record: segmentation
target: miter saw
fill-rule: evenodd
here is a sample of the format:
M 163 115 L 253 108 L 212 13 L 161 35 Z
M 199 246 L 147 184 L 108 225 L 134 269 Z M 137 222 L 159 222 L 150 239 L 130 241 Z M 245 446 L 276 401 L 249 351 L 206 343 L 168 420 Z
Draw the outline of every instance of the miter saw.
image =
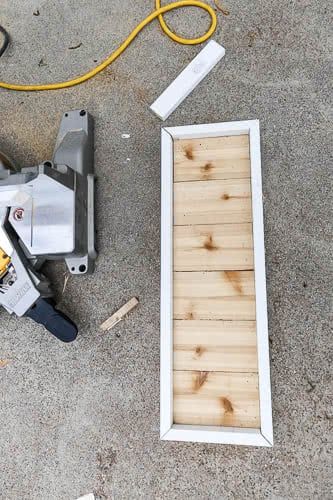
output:
M 69 318 L 56 309 L 49 281 L 41 272 L 41 267 L 46 260 L 65 260 L 70 274 L 81 275 L 93 272 L 96 255 L 95 246 L 94 205 L 93 122 L 91 116 L 84 110 L 76 110 L 64 113 L 61 123 L 52 159 L 36 166 L 19 169 L 0 151 L 0 303 L 10 314 L 15 313 L 18 317 L 26 316 L 45 326 L 50 332 L 64 342 L 74 341 L 77 335 L 77 327 Z

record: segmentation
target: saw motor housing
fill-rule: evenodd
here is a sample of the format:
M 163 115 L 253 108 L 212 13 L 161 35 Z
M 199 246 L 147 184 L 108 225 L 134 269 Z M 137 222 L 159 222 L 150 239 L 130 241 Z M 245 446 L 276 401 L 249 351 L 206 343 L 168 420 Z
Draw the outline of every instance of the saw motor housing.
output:
M 9 167 L 7 162 L 0 162 L 0 304 L 10 313 L 14 313 L 18 316 L 30 316 L 64 341 L 74 340 L 77 330 L 74 324 L 61 313 L 54 308 L 52 300 L 53 295 L 47 279 L 40 271 L 41 267 L 46 260 L 65 260 L 70 274 L 81 275 L 93 272 L 96 257 L 94 211 L 94 186 L 95 182 L 94 169 L 93 119 L 85 110 L 76 110 L 64 113 L 61 122 L 52 159 L 36 166 L 23 168 L 18 172 Z M 68 319 L 68 326 L 64 323 Z

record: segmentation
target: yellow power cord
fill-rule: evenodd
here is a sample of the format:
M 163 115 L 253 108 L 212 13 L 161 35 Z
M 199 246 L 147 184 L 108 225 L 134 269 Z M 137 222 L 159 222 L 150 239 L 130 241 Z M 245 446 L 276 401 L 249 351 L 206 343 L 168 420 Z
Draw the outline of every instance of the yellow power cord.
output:
M 56 90 L 74 86 L 84 82 L 93 77 L 97 74 L 102 71 L 120 56 L 143 29 L 146 26 L 155 19 L 158 18 L 160 24 L 163 31 L 173 40 L 179 43 L 187 45 L 194 45 L 202 43 L 209 39 L 215 31 L 217 24 L 217 19 L 216 14 L 212 7 L 200 0 L 182 0 L 171 3 L 161 8 L 161 0 L 155 0 L 155 10 L 149 15 L 137 26 L 123 43 L 104 61 L 95 68 L 81 76 L 67 81 L 48 84 L 34 85 L 29 85 L 13 84 L 0 81 L 0 87 L 11 90 L 20 91 L 33 91 Z M 208 12 L 211 18 L 211 24 L 209 30 L 202 36 L 197 38 L 191 39 L 182 38 L 171 31 L 168 27 L 163 18 L 163 14 L 182 7 L 198 7 Z

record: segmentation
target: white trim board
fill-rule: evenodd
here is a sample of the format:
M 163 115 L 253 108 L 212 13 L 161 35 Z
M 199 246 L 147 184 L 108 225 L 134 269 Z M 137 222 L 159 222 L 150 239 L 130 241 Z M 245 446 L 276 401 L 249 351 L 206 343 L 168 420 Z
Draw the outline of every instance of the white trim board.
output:
M 149 108 L 160 118 L 165 121 L 171 114 L 207 75 L 225 55 L 225 48 L 213 40 L 210 40 L 198 54 L 178 76 L 156 100 Z
M 162 440 L 188 441 L 255 446 L 273 446 L 273 438 L 268 333 L 265 263 L 261 169 L 260 141 L 259 120 L 244 121 L 162 128 L 161 145 L 161 222 L 161 373 L 160 388 L 161 408 L 160 435 Z M 251 173 L 254 254 L 258 363 L 260 414 L 260 429 L 182 425 L 173 424 L 173 165 L 174 161 L 173 140 L 249 134 Z

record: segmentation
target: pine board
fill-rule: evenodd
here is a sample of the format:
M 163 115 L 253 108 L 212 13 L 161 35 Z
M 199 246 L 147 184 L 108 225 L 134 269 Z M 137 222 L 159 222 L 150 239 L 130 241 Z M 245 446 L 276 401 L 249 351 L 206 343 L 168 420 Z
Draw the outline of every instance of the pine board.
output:
M 255 321 L 216 321 L 176 320 L 174 323 L 174 370 L 183 370 L 247 372 L 257 372 L 256 324 Z
M 174 319 L 239 320 L 255 320 L 255 303 L 254 280 L 253 271 L 228 271 L 212 272 L 174 272 Z
M 197 225 L 191 226 L 174 226 L 174 271 L 225 270 L 246 270 L 253 269 L 253 246 L 252 223 L 244 224 Z
M 211 425 L 256 428 L 260 427 L 260 416 L 258 396 L 258 374 L 246 373 L 231 373 L 200 371 L 174 371 L 174 423 L 193 425 Z
M 251 196 L 251 184 L 249 179 L 230 179 L 226 180 L 200 181 L 182 182 L 174 183 L 174 225 L 207 224 L 240 223 L 252 221 Z
M 238 136 L 233 136 L 209 138 L 191 139 L 186 141 L 180 140 L 174 141 L 174 181 L 179 182 L 203 180 L 246 178 L 250 178 L 249 138 L 247 134 Z

